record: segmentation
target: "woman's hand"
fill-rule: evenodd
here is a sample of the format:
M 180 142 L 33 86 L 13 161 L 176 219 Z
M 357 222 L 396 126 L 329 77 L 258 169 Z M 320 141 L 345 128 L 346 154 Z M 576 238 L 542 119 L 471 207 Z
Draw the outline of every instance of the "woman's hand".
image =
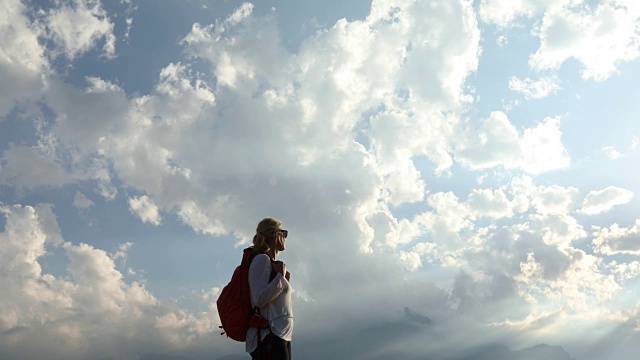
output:
M 287 273 L 285 264 L 281 261 L 276 261 L 272 262 L 272 267 L 275 272 L 280 273 L 283 275 L 284 275 Z

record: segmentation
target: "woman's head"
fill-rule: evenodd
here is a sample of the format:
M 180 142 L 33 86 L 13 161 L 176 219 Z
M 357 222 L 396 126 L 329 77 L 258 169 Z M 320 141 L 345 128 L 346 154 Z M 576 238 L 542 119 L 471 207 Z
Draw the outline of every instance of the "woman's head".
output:
M 270 251 L 272 247 L 275 247 L 276 251 L 280 251 L 284 250 L 284 244 L 287 232 L 282 229 L 282 222 L 274 218 L 265 218 L 259 222 L 256 229 L 256 233 L 253 238 L 253 247 L 254 252 L 266 252 Z

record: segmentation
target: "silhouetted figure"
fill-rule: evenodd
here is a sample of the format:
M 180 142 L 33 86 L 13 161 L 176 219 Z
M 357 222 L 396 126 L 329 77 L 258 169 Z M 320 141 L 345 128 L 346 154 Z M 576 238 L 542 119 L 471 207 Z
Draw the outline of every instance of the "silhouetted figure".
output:
M 275 260 L 278 252 L 285 250 L 285 243 L 288 231 L 283 229 L 280 221 L 273 218 L 265 218 L 259 222 L 254 236 L 252 249 L 256 254 L 251 263 L 249 271 L 249 284 L 252 307 L 259 307 L 260 315 L 268 320 L 269 326 L 265 328 L 250 327 L 247 332 L 246 343 L 246 351 L 250 353 L 253 359 L 291 360 L 291 342 L 294 322 L 293 318 L 291 298 L 292 289 L 289 283 L 290 274 L 286 270 L 285 263 Z

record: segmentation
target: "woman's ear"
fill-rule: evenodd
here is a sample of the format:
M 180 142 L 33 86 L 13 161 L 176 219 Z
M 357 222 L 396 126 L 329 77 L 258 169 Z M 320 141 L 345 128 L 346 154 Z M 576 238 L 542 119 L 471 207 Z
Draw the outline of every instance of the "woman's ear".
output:
M 277 243 L 276 238 L 272 237 L 265 237 L 265 241 L 269 248 L 274 249 L 274 248 L 277 249 Z

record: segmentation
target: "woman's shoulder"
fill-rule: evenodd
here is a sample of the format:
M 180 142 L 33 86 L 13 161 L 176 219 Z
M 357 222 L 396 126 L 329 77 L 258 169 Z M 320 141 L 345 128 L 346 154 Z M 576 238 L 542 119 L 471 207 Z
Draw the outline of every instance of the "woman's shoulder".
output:
M 270 257 L 266 254 L 262 253 L 258 253 L 260 254 L 255 255 L 253 259 L 252 264 L 255 263 L 269 263 L 270 261 Z

